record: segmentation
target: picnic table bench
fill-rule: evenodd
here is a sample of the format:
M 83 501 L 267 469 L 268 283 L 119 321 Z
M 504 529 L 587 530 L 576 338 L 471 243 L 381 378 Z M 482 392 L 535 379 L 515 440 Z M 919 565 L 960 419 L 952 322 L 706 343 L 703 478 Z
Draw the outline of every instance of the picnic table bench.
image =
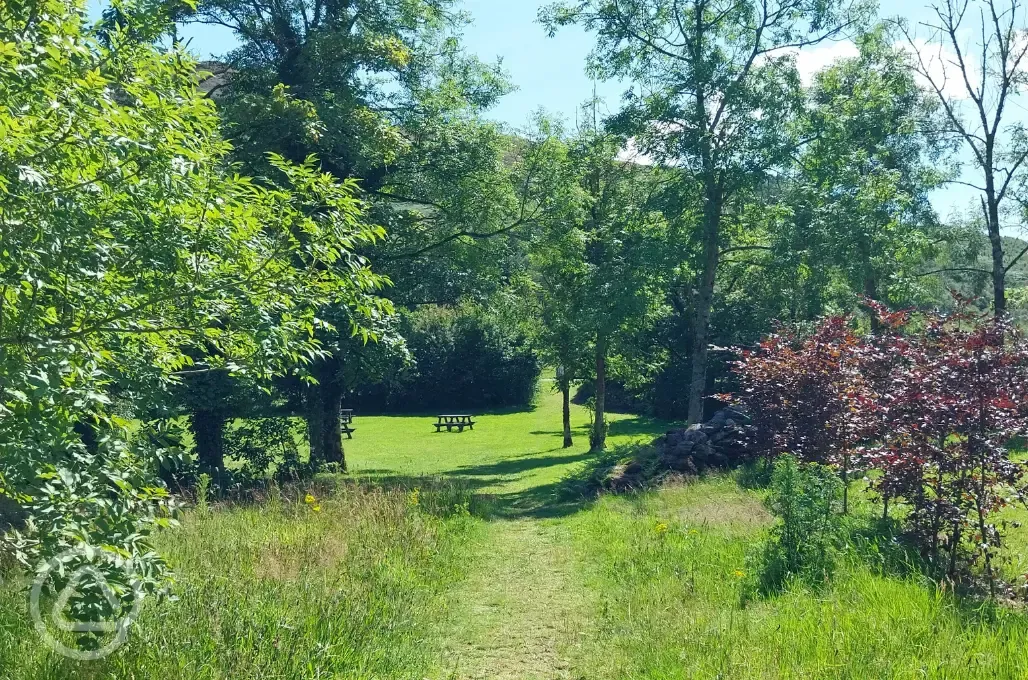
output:
M 356 428 L 352 427 L 353 419 L 353 409 L 341 409 L 340 412 L 341 432 L 346 435 L 348 439 L 352 439 L 352 435 Z
M 436 432 L 440 432 L 444 426 L 448 432 L 456 427 L 460 433 L 466 427 L 472 430 L 475 422 L 472 415 L 458 414 L 456 415 L 439 415 L 435 424 Z

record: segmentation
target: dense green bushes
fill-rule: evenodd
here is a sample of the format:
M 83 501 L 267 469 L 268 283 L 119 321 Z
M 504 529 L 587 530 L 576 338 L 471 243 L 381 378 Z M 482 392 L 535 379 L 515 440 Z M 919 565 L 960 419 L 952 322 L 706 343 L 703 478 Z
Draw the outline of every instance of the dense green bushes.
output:
M 833 575 L 838 551 L 842 517 L 839 513 L 842 495 L 842 483 L 831 468 L 813 463 L 803 464 L 791 455 L 781 455 L 775 463 L 767 505 L 779 521 L 773 528 L 759 555 L 755 573 L 756 589 L 763 594 L 775 593 L 795 579 L 815 585 L 826 582 Z
M 380 382 L 353 390 L 349 403 L 364 412 L 396 412 L 525 406 L 531 402 L 542 367 L 523 333 L 480 308 L 445 308 L 432 306 L 404 314 L 400 331 L 414 359 L 411 366 L 396 370 Z
M 1023 407 L 1028 391 L 1028 340 L 1018 327 L 962 304 L 952 314 L 892 312 L 872 301 L 866 301 L 876 316 L 875 331 L 859 335 L 848 318 L 827 318 L 806 338 L 785 331 L 767 337 L 756 351 L 744 352 L 736 367 L 742 385 L 737 397 L 752 417 L 754 444 L 769 458 L 788 452 L 805 461 L 832 465 L 843 483 L 842 512 L 847 512 L 849 482 L 859 473 L 881 502 L 883 517 L 892 510 L 933 570 L 954 580 L 983 569 L 992 594 L 996 595 L 997 557 L 1005 522 L 997 521 L 996 513 L 1028 498 L 1028 468 L 1011 450 L 1011 443 L 1028 435 L 1028 416 Z

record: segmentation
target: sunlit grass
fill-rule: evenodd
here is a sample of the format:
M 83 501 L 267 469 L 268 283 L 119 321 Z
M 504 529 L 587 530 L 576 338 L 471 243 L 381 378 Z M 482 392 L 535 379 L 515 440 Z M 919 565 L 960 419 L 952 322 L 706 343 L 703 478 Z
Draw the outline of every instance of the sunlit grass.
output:
M 1028 657 L 1022 652 L 1028 640 L 1028 618 L 1020 611 L 974 601 L 960 601 L 915 572 L 902 575 L 878 570 L 856 555 L 846 559 L 832 583 L 816 590 L 796 585 L 778 597 L 742 602 L 752 552 L 766 525 L 756 493 L 740 491 L 730 478 L 716 477 L 701 482 L 628 498 L 606 498 L 571 520 L 577 551 L 592 588 L 602 594 L 601 623 L 588 651 L 582 655 L 579 673 L 588 678 L 916 678 L 1021 678 L 1028 674 Z
M 439 648 L 438 625 L 444 614 L 442 594 L 463 576 L 460 546 L 481 527 L 468 513 L 469 496 L 453 486 L 420 489 L 417 494 L 344 485 L 338 488 L 317 487 L 273 495 L 263 502 L 245 507 L 214 507 L 211 512 L 189 512 L 181 529 L 162 535 L 158 546 L 178 571 L 177 602 L 148 606 L 133 632 L 129 645 L 105 661 L 78 664 L 49 653 L 30 629 L 24 596 L 7 589 L 0 600 L 0 676 L 7 680 L 78 678 L 256 678 L 419 678 L 429 671 Z M 317 501 L 304 502 L 309 492 Z
M 561 450 L 559 397 L 544 388 L 534 410 L 477 415 L 475 432 L 435 434 L 431 417 L 357 417 L 358 437 L 345 443 L 352 477 L 328 476 L 307 487 L 275 492 L 246 505 L 213 504 L 209 512 L 189 510 L 181 528 L 160 535 L 159 547 L 178 571 L 177 602 L 147 607 L 126 648 L 103 662 L 84 664 L 58 659 L 41 645 L 30 624 L 24 591 L 0 586 L 0 676 L 1 680 L 152 679 L 432 678 L 655 678 L 1028 678 L 1028 616 L 1016 607 L 957 597 L 921 573 L 915 557 L 873 528 L 882 506 L 856 480 L 851 487 L 850 544 L 832 581 L 816 588 L 794 585 L 775 597 L 743 597 L 754 570 L 753 557 L 773 520 L 763 505 L 764 490 L 743 488 L 740 475 L 717 475 L 644 493 L 568 499 L 564 479 L 585 472 L 595 458 L 587 453 L 586 410 L 575 407 L 576 446 Z M 1007 521 L 1004 572 L 1010 578 L 1028 566 L 1028 526 L 1015 526 L 1028 512 L 1012 507 L 1000 515 Z M 668 426 L 648 418 L 613 416 L 611 445 L 650 439 Z
M 582 406 L 572 404 L 572 420 L 575 446 L 563 450 L 560 395 L 551 389 L 553 383 L 543 380 L 533 408 L 523 410 L 475 413 L 475 430 L 435 432 L 433 415 L 403 416 L 364 416 L 358 413 L 354 422 L 357 429 L 353 440 L 344 440 L 347 461 L 352 473 L 358 476 L 407 475 L 439 475 L 449 478 L 461 477 L 482 493 L 513 492 L 557 482 L 589 460 L 588 411 Z M 626 414 L 608 414 L 609 428 L 608 445 L 612 447 L 638 440 L 649 440 L 668 425 L 651 418 Z

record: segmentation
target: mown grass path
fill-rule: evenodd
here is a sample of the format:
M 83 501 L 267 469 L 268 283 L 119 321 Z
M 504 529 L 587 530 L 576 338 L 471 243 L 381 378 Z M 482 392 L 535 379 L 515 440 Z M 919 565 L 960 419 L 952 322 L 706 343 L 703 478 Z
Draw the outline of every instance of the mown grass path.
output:
M 422 416 L 359 419 L 362 435 L 346 446 L 355 473 L 390 482 L 416 486 L 420 474 L 460 480 L 485 499 L 484 521 L 472 545 L 467 546 L 468 576 L 448 594 L 448 618 L 436 677 L 458 680 L 545 680 L 571 678 L 592 625 L 597 605 L 595 593 L 583 584 L 581 565 L 577 563 L 568 518 L 581 506 L 564 504 L 557 494 L 562 480 L 594 457 L 588 451 L 588 414 L 583 407 L 573 406 L 576 447 L 561 449 L 560 398 L 544 381 L 535 408 L 522 412 L 476 415 L 476 430 L 462 433 L 430 433 L 432 419 Z M 611 446 L 649 439 L 664 429 L 666 424 L 644 417 L 612 414 L 609 441 Z
M 453 617 L 444 655 L 447 677 L 464 679 L 541 680 L 570 677 L 570 667 L 590 624 L 590 593 L 583 587 L 564 528 L 552 520 L 518 519 L 492 522 L 475 550 L 473 572 L 465 583 L 451 594 Z

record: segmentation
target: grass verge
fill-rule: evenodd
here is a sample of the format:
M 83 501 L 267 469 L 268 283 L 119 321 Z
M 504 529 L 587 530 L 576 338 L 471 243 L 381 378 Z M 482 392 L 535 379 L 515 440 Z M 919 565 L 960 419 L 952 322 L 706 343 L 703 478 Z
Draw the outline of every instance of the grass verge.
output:
M 42 645 L 31 627 L 24 592 L 12 587 L 0 591 L 0 675 L 6 680 L 125 678 L 241 679 L 350 678 L 421 678 L 430 672 L 439 654 L 446 588 L 464 577 L 463 546 L 482 526 L 468 511 L 471 496 L 453 484 L 427 484 L 415 491 L 340 484 L 273 493 L 262 503 L 189 512 L 180 529 L 162 535 L 159 548 L 178 571 L 177 602 L 146 607 L 126 647 L 103 661 L 82 663 L 60 658 Z M 312 503 L 304 500 L 308 492 L 318 499 Z
M 863 556 L 846 559 L 830 584 L 816 589 L 794 585 L 780 595 L 743 604 L 749 559 L 770 521 L 757 492 L 743 490 L 728 476 L 716 476 L 658 491 L 619 497 L 606 497 L 570 521 L 577 556 L 589 589 L 602 594 L 593 635 L 578 661 L 577 675 L 590 678 L 1022 678 L 1028 676 L 1028 658 L 1022 653 L 1028 638 L 1028 618 L 1020 611 L 956 598 L 916 572 L 901 575 L 877 568 Z

